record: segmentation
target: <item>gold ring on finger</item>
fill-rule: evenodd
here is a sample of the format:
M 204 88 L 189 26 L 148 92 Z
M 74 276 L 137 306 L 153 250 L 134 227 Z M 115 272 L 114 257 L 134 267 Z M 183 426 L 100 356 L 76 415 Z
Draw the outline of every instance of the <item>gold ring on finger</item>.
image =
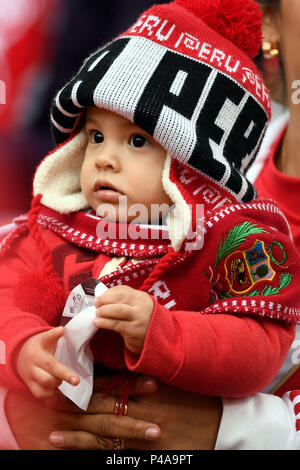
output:
M 118 398 L 115 404 L 114 409 L 114 414 L 119 416 L 122 415 L 127 416 L 128 412 L 128 407 L 126 403 L 124 403 L 124 399 L 122 398 Z
M 125 449 L 125 443 L 124 439 L 117 438 L 113 438 L 112 441 L 113 446 L 113 450 L 117 451 L 121 451 Z

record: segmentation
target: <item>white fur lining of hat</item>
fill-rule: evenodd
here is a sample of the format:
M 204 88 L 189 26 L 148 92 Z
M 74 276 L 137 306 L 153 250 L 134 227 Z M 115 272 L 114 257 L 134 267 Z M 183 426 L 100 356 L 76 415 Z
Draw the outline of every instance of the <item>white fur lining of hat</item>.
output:
M 170 171 L 172 160 L 171 156 L 168 153 L 165 163 L 162 176 L 162 180 L 163 188 L 174 204 L 166 219 L 166 223 L 168 227 L 170 240 L 174 251 L 179 251 L 183 242 L 189 233 L 191 225 L 191 211 L 188 205 L 175 183 L 170 180 Z
M 33 190 L 34 196 L 41 194 L 43 195 L 41 202 L 46 206 L 63 214 L 65 214 L 85 209 L 89 207 L 88 203 L 82 193 L 80 183 L 80 173 L 84 157 L 85 150 L 87 143 L 86 133 L 83 130 L 71 140 L 57 150 L 47 156 L 37 169 L 33 184 Z

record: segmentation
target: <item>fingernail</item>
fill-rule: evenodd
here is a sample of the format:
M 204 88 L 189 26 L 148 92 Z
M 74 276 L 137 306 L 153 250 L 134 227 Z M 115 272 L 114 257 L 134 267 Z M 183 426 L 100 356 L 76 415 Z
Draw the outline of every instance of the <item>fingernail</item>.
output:
M 50 440 L 51 444 L 57 447 L 62 447 L 64 443 L 64 440 L 62 435 L 60 434 L 51 434 L 49 437 L 49 442 Z
M 78 378 L 75 376 L 71 378 L 71 384 L 73 385 L 77 385 L 78 383 Z
M 143 381 L 143 387 L 145 391 L 153 391 L 157 389 L 158 385 L 156 380 L 152 378 L 145 378 Z
M 160 431 L 156 428 L 148 428 L 145 432 L 145 437 L 150 440 L 155 439 L 157 439 L 160 435 Z

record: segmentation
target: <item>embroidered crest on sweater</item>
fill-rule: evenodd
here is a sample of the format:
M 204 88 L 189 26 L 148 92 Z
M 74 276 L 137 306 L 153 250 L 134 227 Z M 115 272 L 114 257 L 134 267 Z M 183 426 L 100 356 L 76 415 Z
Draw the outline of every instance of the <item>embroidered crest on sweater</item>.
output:
M 230 287 L 231 291 L 237 294 L 247 293 L 251 289 L 258 283 L 267 280 L 273 280 L 276 274 L 271 265 L 270 258 L 266 251 L 264 242 L 260 240 L 256 240 L 253 246 L 248 250 L 241 251 L 237 250 L 226 257 L 224 264 L 226 275 L 225 277 Z
M 239 296 L 268 296 L 277 294 L 291 283 L 293 275 L 286 271 L 285 263 L 287 259 L 286 251 L 281 243 L 273 239 L 271 245 L 260 239 L 249 241 L 249 245 L 239 250 L 238 248 L 247 241 L 250 236 L 255 234 L 270 233 L 253 223 L 247 221 L 233 227 L 221 240 L 218 247 L 214 269 L 210 266 L 209 268 L 210 274 L 205 274 L 210 278 L 211 290 L 211 304 L 219 300 L 219 299 Z M 280 273 L 278 271 L 278 267 L 285 270 Z M 225 280 L 221 279 L 223 271 Z

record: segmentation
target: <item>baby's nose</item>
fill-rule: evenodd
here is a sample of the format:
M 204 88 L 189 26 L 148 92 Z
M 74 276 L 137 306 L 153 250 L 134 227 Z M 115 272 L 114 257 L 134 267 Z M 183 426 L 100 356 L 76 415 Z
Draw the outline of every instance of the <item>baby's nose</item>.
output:
M 115 150 L 108 147 L 101 149 L 101 150 L 97 155 L 96 161 L 96 165 L 98 168 L 105 169 L 109 169 L 115 171 L 119 171 L 120 167 L 120 163 L 118 155 L 116 150 Z

